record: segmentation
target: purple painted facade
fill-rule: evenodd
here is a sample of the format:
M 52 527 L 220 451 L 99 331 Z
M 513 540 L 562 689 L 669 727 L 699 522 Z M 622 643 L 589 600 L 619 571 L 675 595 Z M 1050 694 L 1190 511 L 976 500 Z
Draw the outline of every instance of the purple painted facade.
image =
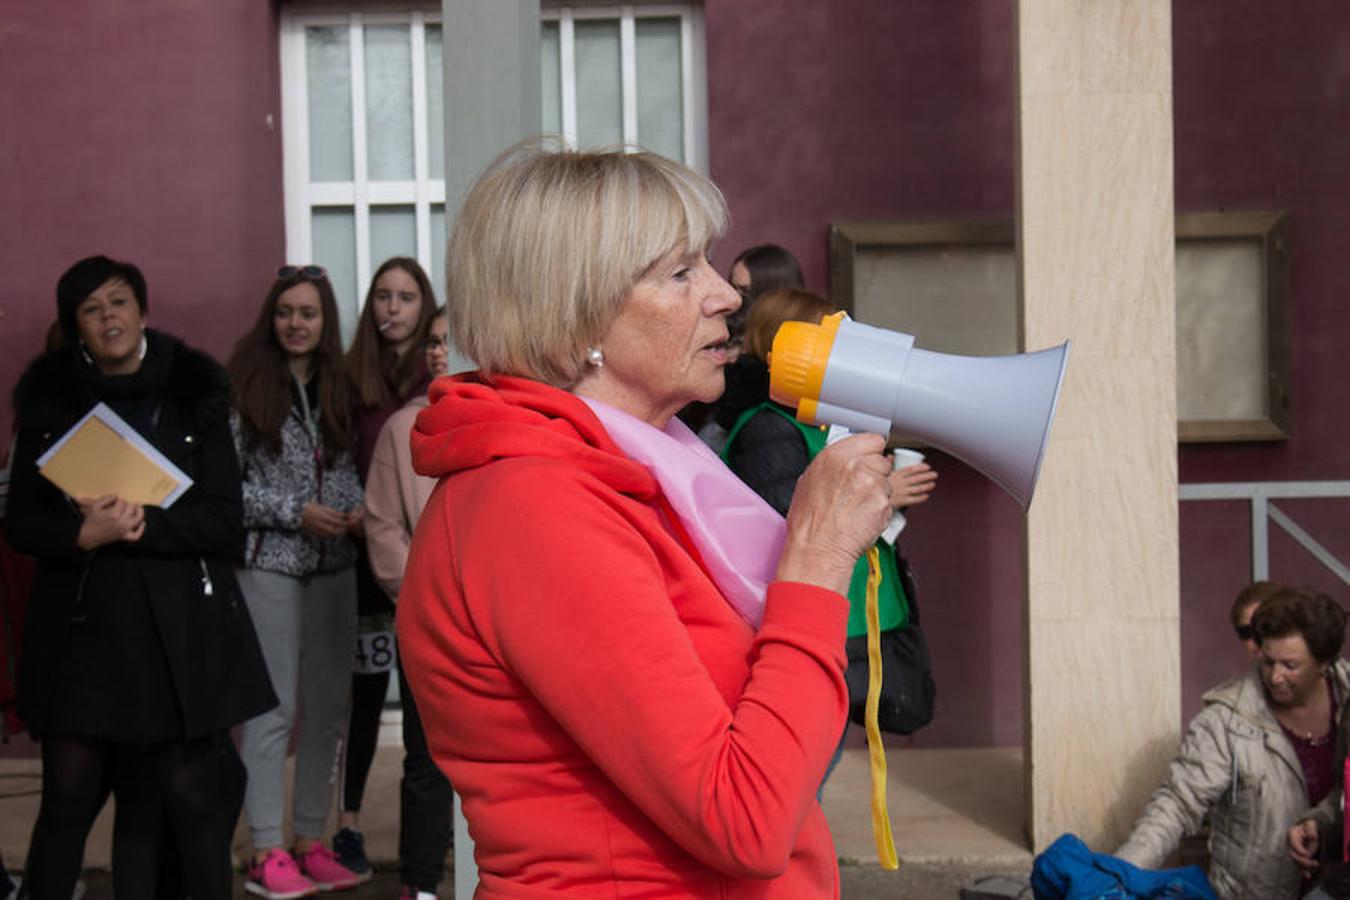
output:
M 1346 417 L 1347 343 L 1350 339 L 1350 270 L 1345 249 L 1350 220 L 1350 6 L 1326 0 L 1289 6 L 1276 15 L 1258 1 L 1187 3 L 1173 3 L 1176 202 L 1179 209 L 1284 209 L 1290 213 L 1290 298 L 1292 438 L 1280 443 L 1187 446 L 1181 450 L 1179 471 L 1182 482 L 1225 481 L 1340 480 L 1350 478 L 1350 424 Z M 1200 692 L 1229 671 L 1233 657 L 1231 629 L 1214 627 L 1243 583 L 1242 572 L 1250 563 L 1247 511 L 1242 503 L 1183 503 L 1181 529 L 1183 711 L 1198 709 Z M 1273 579 L 1316 586 L 1350 606 L 1350 590 L 1275 525 L 1271 526 L 1270 569 Z M 1277 505 L 1343 561 L 1350 560 L 1350 501 L 1277 501 Z
M 827 228 L 834 219 L 1012 216 L 1014 203 L 1014 108 L 1011 4 L 824 4 L 798 0 L 724 0 L 707 4 L 711 172 L 730 200 L 734 225 L 718 256 L 723 263 L 748 244 L 775 240 L 800 255 L 811 287 L 828 288 Z M 1174 3 L 1174 92 L 1178 210 L 1286 209 L 1291 215 L 1292 280 L 1291 315 L 1293 438 L 1283 443 L 1184 446 L 1179 452 L 1181 482 L 1350 479 L 1350 428 L 1341 412 L 1350 322 L 1350 271 L 1341 248 L 1350 220 L 1350 8 L 1330 0 L 1291 7 L 1275 17 L 1256 0 Z M 934 723 L 912 740 L 919 747 L 1020 744 L 1022 731 L 1021 513 L 1014 504 L 959 462 L 938 458 L 942 481 L 934 500 L 913 515 L 903 543 L 917 575 L 939 690 L 939 708 Z M 1225 615 L 1250 570 L 1249 520 L 1245 503 L 1183 503 L 1181 525 L 1183 715 L 1193 715 L 1204 690 L 1243 664 Z M 1286 501 L 1279 505 L 1342 559 L 1350 559 L 1350 525 L 1345 501 Z M 1271 577 L 1319 587 L 1349 601 L 1345 587 L 1282 532 L 1271 526 Z M 1148 565 L 1146 560 L 1120 560 L 1122 566 Z
M 54 316 L 54 280 L 76 258 L 98 251 L 137 262 L 148 277 L 152 321 L 223 358 L 251 318 L 284 252 L 277 6 L 256 0 L 90 2 L 70 10 L 63 4 L 8 4 L 0 17 L 0 180 L 0 384 L 6 395 Z M 711 170 L 732 205 L 733 229 L 718 250 L 719 265 L 750 243 L 775 240 L 800 255 L 811 287 L 828 287 L 827 230 L 834 219 L 1011 216 L 1014 200 L 1012 4 L 709 0 L 706 4 Z M 1344 415 L 1345 341 L 1350 332 L 1350 272 L 1342 246 L 1350 215 L 1350 8 L 1338 0 L 1309 0 L 1272 14 L 1259 0 L 1187 0 L 1174 4 L 1177 203 L 1179 210 L 1283 208 L 1291 212 L 1293 437 L 1284 443 L 1181 448 L 1181 481 L 1350 479 L 1350 431 Z M 1018 745 L 1022 732 L 1022 514 L 1013 502 L 958 462 L 937 458 L 943 481 L 936 499 L 915 513 L 903 543 L 916 571 L 940 689 L 937 719 L 913 741 L 920 746 Z M 1246 511 L 1233 503 L 1183 504 L 1181 516 L 1183 713 L 1194 713 L 1202 689 L 1233 671 L 1241 658 L 1224 616 L 1249 567 Z M 1350 559 L 1350 527 L 1344 502 L 1303 501 L 1282 506 L 1344 559 Z M 1272 529 L 1272 574 L 1348 594 L 1286 537 Z M 0 405 L 0 425 L 7 434 L 13 418 L 7 401 Z
M 259 0 L 215 0 L 211 2 L 91 0 L 80 4 L 9 3 L 0 14 L 0 253 L 0 268 L 7 276 L 0 290 L 0 382 L 5 394 L 0 426 L 8 436 L 13 421 L 8 393 L 55 317 L 55 282 L 63 270 L 80 257 L 100 253 L 137 263 L 147 278 L 150 322 L 224 358 L 254 315 L 284 253 L 277 10 Z

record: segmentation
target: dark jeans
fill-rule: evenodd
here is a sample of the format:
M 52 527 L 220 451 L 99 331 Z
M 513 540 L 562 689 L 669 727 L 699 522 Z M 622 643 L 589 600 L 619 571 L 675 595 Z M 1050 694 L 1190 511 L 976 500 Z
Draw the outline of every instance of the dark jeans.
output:
M 402 669 L 400 655 L 399 686 L 402 700 L 404 757 L 401 790 L 399 850 L 402 883 L 433 894 L 445 873 L 445 861 L 452 841 L 452 792 L 450 784 L 431 758 L 419 715 Z

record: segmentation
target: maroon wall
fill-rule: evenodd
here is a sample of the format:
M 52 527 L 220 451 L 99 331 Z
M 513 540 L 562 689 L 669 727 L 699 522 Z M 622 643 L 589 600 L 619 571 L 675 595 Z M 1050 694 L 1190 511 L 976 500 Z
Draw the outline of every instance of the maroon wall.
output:
M 796 0 L 710 0 L 706 5 L 711 173 L 728 198 L 734 226 L 716 254 L 723 268 L 742 247 L 765 241 L 781 243 L 800 257 L 810 287 L 828 290 L 828 224 L 839 219 L 1010 216 L 1014 200 L 1011 12 L 1009 4 L 897 3 L 886 0 L 843 4 Z M 1007 745 L 1021 742 L 1021 513 L 1016 504 L 959 462 L 934 456 L 942 478 L 936 499 L 914 512 L 901 542 L 918 576 L 923 621 L 931 643 L 939 697 L 935 722 L 914 739 L 917 745 Z
M 707 9 L 712 174 L 730 200 L 734 227 L 717 254 L 722 266 L 741 248 L 762 241 L 780 242 L 800 255 L 811 287 L 828 289 L 828 223 L 847 218 L 1010 216 L 1014 210 L 1012 4 L 864 3 L 826 4 L 802 0 L 708 0 Z M 1338 395 L 1350 372 L 1340 358 L 1350 327 L 1350 271 L 1341 248 L 1350 220 L 1350 7 L 1335 0 L 1292 5 L 1273 18 L 1260 0 L 1188 0 L 1174 4 L 1177 205 L 1180 210 L 1285 208 L 1291 212 L 1294 437 L 1278 444 L 1184 447 L 1180 452 L 1181 482 L 1350 479 L 1350 430 Z M 1021 514 L 1016 506 L 958 462 L 938 458 L 941 482 L 935 499 L 913 515 L 902 543 L 917 571 L 940 695 L 937 719 L 914 740 L 917 745 L 1012 745 L 1021 741 Z M 1234 671 L 1243 659 L 1225 619 L 1229 601 L 1246 582 L 1250 561 L 1247 508 L 1237 503 L 1186 503 L 1181 510 L 1183 713 L 1194 714 L 1202 689 Z M 1344 501 L 1289 501 L 1279 505 L 1344 559 L 1350 559 L 1350 521 Z M 1271 576 L 1322 587 L 1349 601 L 1345 588 L 1272 525 Z M 1121 559 L 1121 566 L 1147 565 L 1149 561 Z
M 841 218 L 1010 215 L 1014 193 L 1011 17 L 1008 4 L 893 3 L 886 0 L 840 4 L 795 0 L 711 0 L 706 4 L 711 172 L 729 200 L 734 225 L 717 253 L 724 262 L 745 246 L 765 241 L 779 242 L 800 256 L 811 288 L 828 288 L 827 224 Z
M 77 3 L 7 3 L 0 17 L 0 268 L 6 275 L 0 290 L 0 432 L 7 447 L 12 420 L 9 392 L 25 364 L 39 349 L 55 312 L 54 285 L 62 270 L 81 257 L 99 252 L 136 262 L 147 276 L 151 322 L 223 358 L 255 309 L 284 253 L 277 13 L 271 4 L 254 0 L 145 0 L 132 4 L 110 0 Z
M 1350 229 L 1350 6 L 1336 0 L 1288 4 L 1276 15 L 1260 0 L 1189 0 L 1173 3 L 1176 160 L 1176 201 L 1179 209 L 1285 209 L 1290 213 L 1292 438 L 1286 442 L 1183 447 L 1179 457 L 1181 482 L 1350 479 L 1350 421 L 1346 417 L 1347 341 L 1350 337 L 1350 271 L 1345 248 Z M 1226 502 L 1182 504 L 1183 712 L 1195 712 L 1202 689 L 1232 671 L 1232 631 L 1211 628 L 1243 585 L 1250 558 L 1246 505 Z M 1272 523 L 1271 528 L 1271 578 L 1322 588 L 1350 606 L 1350 590 Z M 1350 561 L 1350 500 L 1275 502 L 1343 561 Z
M 136 261 L 149 278 L 152 322 L 224 356 L 284 254 L 276 8 L 258 0 L 88 2 L 77 4 L 8 3 L 0 17 L 0 310 L 0 387 L 7 393 L 54 315 L 54 280 L 76 258 L 99 251 Z M 779 241 L 800 255 L 813 288 L 828 287 L 827 226 L 846 218 L 1011 215 L 1014 203 L 1011 4 L 706 0 L 712 174 L 729 198 L 734 224 L 717 254 L 720 265 L 749 243 Z M 1350 219 L 1350 7 L 1339 0 L 1307 0 L 1272 15 L 1260 0 L 1187 0 L 1173 4 L 1178 209 L 1287 208 L 1291 214 L 1294 435 L 1287 443 L 1182 448 L 1181 481 L 1350 479 L 1350 435 L 1340 395 L 1347 373 L 1342 346 L 1350 329 L 1350 272 L 1342 246 Z M 915 741 L 925 745 L 1007 745 L 1021 742 L 1021 514 L 1016 505 L 961 464 L 937 457 L 942 480 L 937 498 L 913 514 L 902 544 L 915 567 L 939 685 L 939 716 Z M 1233 670 L 1239 655 L 1223 614 L 1249 571 L 1246 510 L 1233 503 L 1187 503 L 1181 512 L 1183 711 L 1193 713 L 1202 688 Z M 1344 559 L 1350 559 L 1350 522 L 1344 502 L 1298 501 L 1280 505 Z M 1272 528 L 1272 574 L 1348 594 L 1285 536 Z M 9 433 L 8 398 L 0 404 L 0 435 Z

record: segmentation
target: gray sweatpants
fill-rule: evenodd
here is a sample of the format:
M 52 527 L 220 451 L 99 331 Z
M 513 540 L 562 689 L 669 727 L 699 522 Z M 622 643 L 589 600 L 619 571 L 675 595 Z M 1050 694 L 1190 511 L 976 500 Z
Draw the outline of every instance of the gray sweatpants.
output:
M 335 777 L 339 743 L 346 723 L 356 634 L 356 589 L 354 569 L 300 578 L 247 567 L 238 571 L 238 579 L 254 623 L 279 706 L 243 724 L 240 752 L 248 773 L 244 805 L 255 848 L 284 847 L 282 830 L 286 755 L 298 704 L 300 715 L 292 809 L 295 836 L 320 839 L 335 794 Z

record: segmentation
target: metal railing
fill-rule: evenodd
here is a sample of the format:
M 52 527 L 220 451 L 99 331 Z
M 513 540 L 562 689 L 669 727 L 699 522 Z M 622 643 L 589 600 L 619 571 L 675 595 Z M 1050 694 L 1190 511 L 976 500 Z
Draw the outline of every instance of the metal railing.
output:
M 1350 567 L 1315 539 L 1312 535 L 1272 502 L 1277 499 L 1350 499 L 1350 481 L 1301 481 L 1297 482 L 1249 482 L 1184 484 L 1179 486 L 1179 497 L 1183 501 L 1228 500 L 1249 500 L 1252 550 L 1252 581 L 1263 580 L 1269 578 L 1269 523 L 1274 522 L 1344 583 L 1350 586 Z

